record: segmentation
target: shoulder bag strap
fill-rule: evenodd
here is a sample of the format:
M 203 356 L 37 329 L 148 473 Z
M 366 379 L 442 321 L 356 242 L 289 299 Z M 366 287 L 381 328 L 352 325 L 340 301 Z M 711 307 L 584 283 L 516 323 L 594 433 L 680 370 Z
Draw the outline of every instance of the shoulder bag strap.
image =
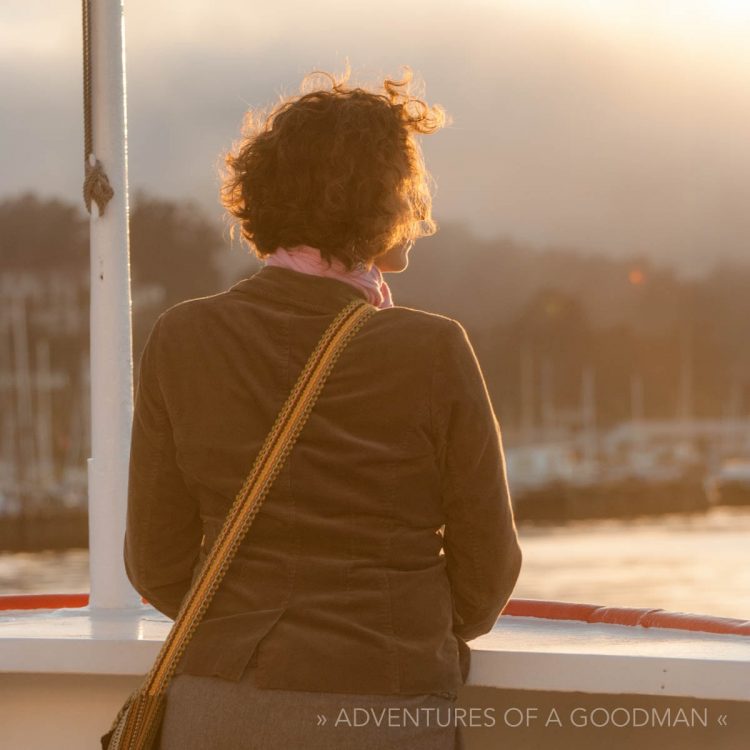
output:
M 299 435 L 326 380 L 338 356 L 355 333 L 378 308 L 363 299 L 356 299 L 343 308 L 324 333 L 299 376 L 288 398 L 279 413 L 255 460 L 253 467 L 238 494 L 197 578 L 183 601 L 175 622 L 161 649 L 144 685 L 149 695 L 156 696 L 165 692 L 169 681 L 190 639 L 206 611 L 240 544 Z

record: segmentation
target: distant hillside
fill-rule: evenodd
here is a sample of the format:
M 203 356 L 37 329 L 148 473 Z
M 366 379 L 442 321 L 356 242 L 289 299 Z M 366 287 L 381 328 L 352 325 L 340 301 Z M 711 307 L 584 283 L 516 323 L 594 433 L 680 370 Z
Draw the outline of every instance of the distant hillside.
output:
M 630 418 L 631 387 L 636 380 L 642 383 L 644 416 L 667 417 L 688 413 L 703 416 L 741 415 L 750 412 L 750 264 L 719 266 L 703 278 L 685 281 L 669 268 L 656 267 L 647 259 L 617 260 L 579 254 L 570 249 L 536 249 L 506 238 L 487 240 L 476 237 L 465 225 L 445 223 L 434 237 L 421 239 L 411 251 L 409 267 L 405 273 L 387 275 L 396 303 L 442 313 L 460 320 L 468 330 L 486 376 L 493 402 L 505 423 L 517 427 L 522 420 L 520 403 L 525 399 L 538 419 L 554 420 L 579 413 L 584 375 L 594 381 L 597 419 L 603 426 Z M 134 352 L 137 361 L 156 314 L 179 301 L 220 291 L 258 267 L 245 248 L 230 247 L 225 230 L 207 219 L 197 206 L 141 195 L 135 197 L 131 220 L 131 257 L 134 306 Z M 0 270 L 12 288 L 12 272 L 20 271 L 35 278 L 69 273 L 70 285 L 79 288 L 80 330 L 62 345 L 71 362 L 87 349 L 88 261 L 87 222 L 78 208 L 68 203 L 26 195 L 0 203 Z M 43 292 L 39 304 L 48 302 Z

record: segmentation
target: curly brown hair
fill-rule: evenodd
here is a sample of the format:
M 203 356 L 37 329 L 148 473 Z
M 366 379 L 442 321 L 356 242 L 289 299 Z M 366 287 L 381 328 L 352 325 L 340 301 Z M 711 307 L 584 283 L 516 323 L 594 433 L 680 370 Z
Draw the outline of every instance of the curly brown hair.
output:
M 348 88 L 349 66 L 339 80 L 329 72 L 314 70 L 303 78 L 299 95 L 283 98 L 269 112 L 249 110 L 245 118 L 241 139 L 225 156 L 221 200 L 240 232 L 260 259 L 271 254 L 279 247 L 289 248 L 302 244 L 318 248 L 329 263 L 335 256 L 350 270 L 360 263 L 368 264 L 397 245 L 437 232 L 431 213 L 432 200 L 429 185 L 432 179 L 426 169 L 416 135 L 434 133 L 446 123 L 446 111 L 439 105 L 431 106 L 409 91 L 413 76 L 409 66 L 401 80 L 384 79 L 382 93 L 358 87 Z M 327 77 L 332 86 L 304 93 L 306 83 L 317 74 Z

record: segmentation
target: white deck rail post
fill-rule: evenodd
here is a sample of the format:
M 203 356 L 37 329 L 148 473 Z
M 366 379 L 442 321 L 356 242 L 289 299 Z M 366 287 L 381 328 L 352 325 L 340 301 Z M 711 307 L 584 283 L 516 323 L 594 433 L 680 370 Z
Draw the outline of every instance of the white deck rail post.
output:
M 91 425 L 91 457 L 88 462 L 88 491 L 91 593 L 89 607 L 95 609 L 138 608 L 141 600 L 128 581 L 124 568 L 123 555 L 130 437 L 133 413 L 133 379 L 129 253 L 127 161 L 126 142 L 126 105 L 123 0 L 91 0 L 91 31 L 93 138 L 95 156 L 101 161 L 115 195 L 100 218 L 93 200 L 90 227 L 91 297 L 90 320 Z

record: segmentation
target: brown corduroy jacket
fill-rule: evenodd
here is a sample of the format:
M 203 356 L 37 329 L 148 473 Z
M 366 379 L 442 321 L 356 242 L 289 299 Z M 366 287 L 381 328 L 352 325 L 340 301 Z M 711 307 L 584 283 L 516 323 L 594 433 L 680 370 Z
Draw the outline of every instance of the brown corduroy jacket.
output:
M 466 642 L 490 630 L 509 599 L 521 567 L 521 554 L 509 494 L 499 427 L 478 362 L 463 326 L 449 317 L 397 305 L 380 311 L 367 320 L 340 356 L 292 452 L 260 510 L 177 670 L 239 681 L 248 662 L 257 665 L 260 687 L 329 692 L 396 694 L 429 693 L 453 695 L 466 678 L 471 658 Z M 132 585 L 156 608 L 173 619 L 305 360 L 336 313 L 362 292 L 343 281 L 267 266 L 221 293 L 179 303 L 158 316 L 140 359 L 131 444 L 125 562 Z

